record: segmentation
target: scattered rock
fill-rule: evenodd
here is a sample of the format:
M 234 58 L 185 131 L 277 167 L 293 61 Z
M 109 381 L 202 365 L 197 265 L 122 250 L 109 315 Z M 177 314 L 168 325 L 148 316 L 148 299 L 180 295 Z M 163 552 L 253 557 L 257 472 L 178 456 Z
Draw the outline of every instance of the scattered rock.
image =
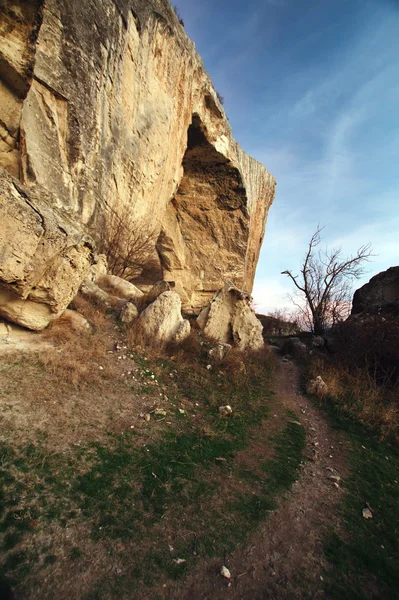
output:
M 367 519 L 369 519 L 373 518 L 373 515 L 371 510 L 367 507 L 365 508 L 363 508 L 362 513 L 363 517 Z
M 180 565 L 186 563 L 186 559 L 176 558 L 178 559 L 173 559 L 173 563 L 177 564 L 175 565 Z
M 315 395 L 319 397 L 323 396 L 323 395 L 327 394 L 328 390 L 328 386 L 327 385 L 320 376 L 318 376 L 314 379 L 309 381 L 306 388 L 307 393 L 311 395 Z
M 132 303 L 128 302 L 122 309 L 120 314 L 120 318 L 123 324 L 128 325 L 130 325 L 138 318 L 139 314 L 137 307 Z
M 224 406 L 220 406 L 218 410 L 220 415 L 223 417 L 226 417 L 232 414 L 233 411 L 231 406 L 230 405 L 226 405 Z
M 227 579 L 231 579 L 231 574 L 229 570 L 226 566 L 223 565 L 220 571 L 221 576 Z
M 157 416 L 165 416 L 167 415 L 167 411 L 165 409 L 161 408 L 157 408 L 154 410 L 154 414 Z
M 219 343 L 214 347 L 209 350 L 208 354 L 209 358 L 214 360 L 223 361 L 226 356 L 231 349 L 232 348 L 231 344 L 223 343 Z
M 151 415 L 148 413 L 147 412 L 144 416 L 144 420 L 147 422 L 150 422 L 151 418 Z

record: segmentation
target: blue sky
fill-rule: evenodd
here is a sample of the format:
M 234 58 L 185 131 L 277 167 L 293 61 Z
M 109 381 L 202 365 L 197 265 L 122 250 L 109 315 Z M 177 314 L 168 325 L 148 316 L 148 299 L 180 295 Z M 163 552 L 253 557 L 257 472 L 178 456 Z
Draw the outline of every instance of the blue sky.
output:
M 341 246 L 345 255 L 355 252 L 360 245 L 371 242 L 375 255 L 366 274 L 357 287 L 382 270 L 399 263 L 399 0 L 175 0 L 188 34 L 195 43 L 216 88 L 224 98 L 225 109 L 236 139 L 248 153 L 264 164 L 277 179 L 277 194 L 269 215 L 265 239 L 259 261 L 253 295 L 259 310 L 264 312 L 290 305 L 285 295 L 292 289 L 289 280 L 280 274 L 285 269 L 297 270 L 310 237 L 318 223 L 324 225 L 324 245 Z

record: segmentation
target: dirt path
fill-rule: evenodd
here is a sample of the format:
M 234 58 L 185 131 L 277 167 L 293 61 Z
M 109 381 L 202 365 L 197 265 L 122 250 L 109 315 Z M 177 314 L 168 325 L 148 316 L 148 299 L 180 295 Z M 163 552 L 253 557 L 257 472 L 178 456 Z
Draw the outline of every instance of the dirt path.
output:
M 328 527 L 338 527 L 339 519 L 337 507 L 343 493 L 340 483 L 332 477 L 340 477 L 343 481 L 347 473 L 346 454 L 346 443 L 337 432 L 331 429 L 325 418 L 299 390 L 299 371 L 293 363 L 280 361 L 275 386 L 277 403 L 295 412 L 306 431 L 305 459 L 300 476 L 287 496 L 283 498 L 277 510 L 273 512 L 263 526 L 248 540 L 248 544 L 229 557 L 227 563 L 232 575 L 231 585 L 219 575 L 222 560 L 212 560 L 203 565 L 172 590 L 164 590 L 164 598 L 213 600 L 221 598 L 252 600 L 270 598 L 275 599 L 324 598 L 322 574 L 327 566 L 322 552 L 323 536 Z

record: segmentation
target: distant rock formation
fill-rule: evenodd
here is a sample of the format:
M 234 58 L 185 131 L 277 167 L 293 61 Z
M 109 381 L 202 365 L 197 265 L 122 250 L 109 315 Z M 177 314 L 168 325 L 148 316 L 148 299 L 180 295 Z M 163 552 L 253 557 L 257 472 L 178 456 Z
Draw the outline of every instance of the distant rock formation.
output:
M 54 209 L 61 209 L 77 227 L 100 241 L 111 217 L 128 213 L 136 227 L 152 238 L 151 250 L 144 264 L 138 285 L 148 285 L 163 278 L 181 295 L 184 311 L 199 311 L 227 279 L 246 291 L 251 291 L 268 211 L 274 197 L 275 180 L 262 165 L 245 154 L 234 140 L 223 107 L 195 49 L 167 0 L 99 0 L 92 2 L 77 0 L 3 0 L 0 9 L 0 165 L 24 185 L 26 205 L 31 198 L 50 197 Z M 28 222 L 21 220 L 19 235 L 30 235 Z M 9 235 L 0 221 L 0 238 Z
M 399 314 L 399 266 L 395 266 L 384 271 L 371 278 L 369 282 L 356 291 L 353 298 L 352 311 L 351 315 L 356 315 L 360 313 L 380 313 L 389 312 Z

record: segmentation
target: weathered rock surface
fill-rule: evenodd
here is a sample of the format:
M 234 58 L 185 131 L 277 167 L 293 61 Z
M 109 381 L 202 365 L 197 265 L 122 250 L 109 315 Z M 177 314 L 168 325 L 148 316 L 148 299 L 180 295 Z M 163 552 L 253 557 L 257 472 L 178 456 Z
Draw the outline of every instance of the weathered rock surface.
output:
M 261 164 L 247 156 L 234 140 L 226 116 L 200 58 L 167 0 L 98 0 L 91 2 L 76 0 L 5 0 L 0 12 L 0 163 L 32 189 L 46 190 L 52 195 L 54 206 L 66 208 L 76 223 L 80 223 L 100 241 L 110 214 L 131 214 L 138 231 L 153 240 L 153 249 L 143 267 L 141 283 L 149 284 L 162 278 L 174 284 L 186 310 L 200 310 L 227 278 L 247 291 L 251 291 L 268 210 L 274 196 L 275 180 Z
M 132 303 L 128 302 L 122 309 L 120 315 L 120 319 L 122 323 L 126 325 L 130 325 L 138 318 L 139 314 L 137 307 Z
M 34 190 L 24 189 L 21 184 L 2 169 L 0 170 L 0 315 L 9 320 L 34 330 L 42 329 L 63 312 L 76 294 L 81 283 L 87 276 L 93 259 L 93 241 L 85 235 L 65 216 L 51 206 L 51 198 L 44 196 L 40 197 Z
M 139 323 L 145 335 L 151 340 L 155 340 L 161 343 L 173 341 L 182 341 L 190 332 L 190 325 L 188 321 L 184 321 L 181 315 L 181 302 L 180 297 L 176 292 L 168 291 L 162 294 L 140 314 Z
M 197 320 L 199 325 L 207 337 L 218 342 L 228 344 L 232 344 L 242 350 L 249 349 L 257 350 L 262 348 L 264 344 L 262 332 L 262 325 L 256 316 L 254 311 L 250 306 L 251 299 L 250 295 L 237 288 L 229 281 L 216 294 L 208 306 L 202 310 Z
M 107 263 L 107 259 L 105 255 L 99 254 L 94 257 L 95 263 L 91 266 L 88 277 L 91 281 L 96 282 L 107 274 L 108 267 Z
M 143 296 L 143 292 L 131 283 L 119 277 L 109 274 L 97 279 L 97 284 L 103 289 L 107 291 L 117 297 L 130 300 L 139 298 Z
M 371 278 L 369 282 L 356 291 L 353 298 L 352 315 L 356 315 L 363 312 L 368 313 L 393 312 L 399 315 L 399 266 L 395 266 L 384 271 Z

